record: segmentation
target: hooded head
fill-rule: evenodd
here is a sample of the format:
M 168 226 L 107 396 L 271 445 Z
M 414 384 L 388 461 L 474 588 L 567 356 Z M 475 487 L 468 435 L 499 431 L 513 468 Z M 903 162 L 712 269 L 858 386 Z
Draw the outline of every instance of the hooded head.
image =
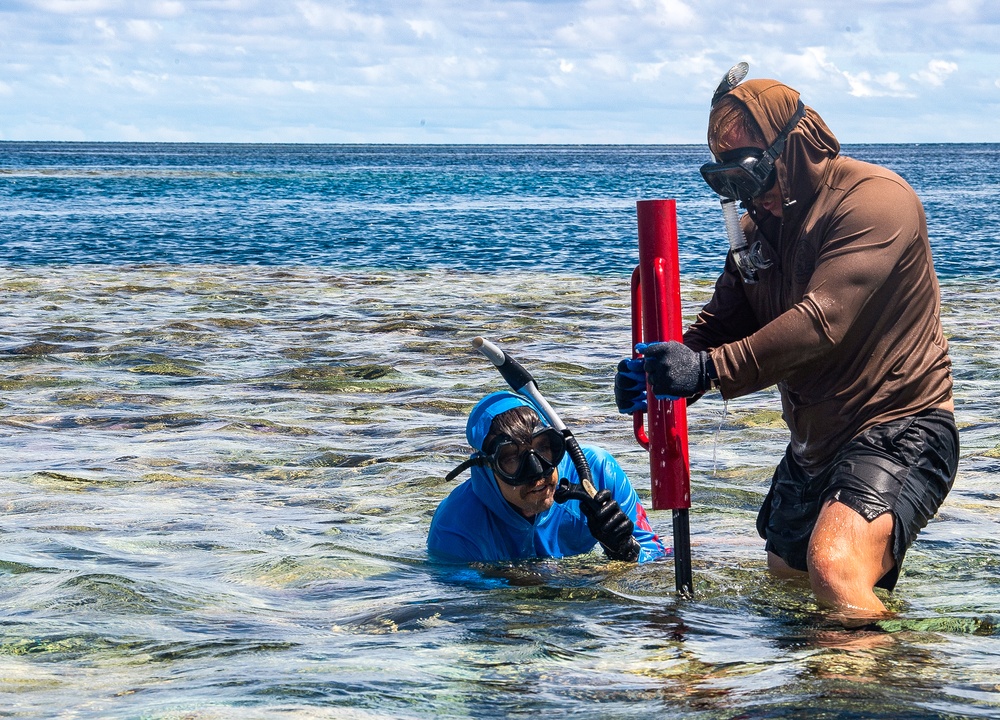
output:
M 798 205 L 800 209 L 808 205 L 816 194 L 826 174 L 829 161 L 839 153 L 839 143 L 820 116 L 811 108 L 805 107 L 805 115 L 788 135 L 783 150 L 774 163 L 784 205 Z M 731 99 L 744 109 L 759 130 L 765 145 L 770 146 L 796 113 L 799 101 L 799 92 L 775 80 L 756 79 L 741 83 L 722 96 Z M 720 121 L 724 120 L 727 104 L 716 102 L 713 107 L 709 120 L 709 143 L 713 153 L 719 149 L 712 145 L 718 142 Z
M 469 415 L 467 423 L 466 434 L 469 443 L 476 451 L 483 451 L 484 442 L 489 434 L 494 419 L 500 414 L 517 407 L 528 407 L 538 415 L 537 409 L 526 399 L 516 394 L 504 391 L 489 394 L 477 403 Z
M 495 510 L 510 505 L 524 518 L 530 519 L 552 507 L 558 477 L 555 469 L 561 458 L 549 458 L 550 464 L 540 462 L 545 451 L 530 450 L 521 456 L 513 484 L 509 481 L 499 482 L 491 478 L 482 466 L 484 446 L 496 418 L 502 414 L 521 407 L 529 408 L 535 417 L 540 418 L 541 414 L 529 400 L 510 392 L 497 392 L 486 396 L 471 410 L 467 424 L 466 435 L 470 444 L 477 452 L 473 457 L 450 474 L 449 479 L 458 471 L 466 467 L 473 467 L 473 482 L 474 492 Z M 494 500 L 501 503 L 495 506 Z

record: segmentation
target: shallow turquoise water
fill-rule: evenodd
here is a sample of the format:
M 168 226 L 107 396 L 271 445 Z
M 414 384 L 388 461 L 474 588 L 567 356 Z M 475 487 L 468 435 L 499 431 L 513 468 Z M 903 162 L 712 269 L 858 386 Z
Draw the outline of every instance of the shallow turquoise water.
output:
M 648 501 L 645 456 L 611 402 L 612 367 L 628 347 L 626 278 L 579 273 L 338 270 L 320 266 L 152 265 L 7 266 L 0 282 L 0 601 L 0 690 L 4 716 L 180 718 L 251 717 L 523 717 L 549 714 L 588 717 L 944 718 L 1000 716 L 997 473 L 1000 468 L 1000 331 L 996 322 L 1000 285 L 993 279 L 955 279 L 943 283 L 944 319 L 952 345 L 963 451 L 956 489 L 912 549 L 891 605 L 900 615 L 878 632 L 846 632 L 814 608 L 807 587 L 768 579 L 752 519 L 786 439 L 774 393 L 764 392 L 728 404 L 706 398 L 690 409 L 695 600 L 675 599 L 672 562 L 637 567 L 605 562 L 600 554 L 485 571 L 435 567 L 425 562 L 424 543 L 432 510 L 450 488 L 442 476 L 464 457 L 464 414 L 484 392 L 502 387 L 499 377 L 468 344 L 479 333 L 501 343 L 534 372 L 543 390 L 582 440 L 612 449 Z M 708 284 L 687 280 L 682 290 L 689 315 L 707 296 Z M 670 513 L 652 511 L 652 526 L 669 537 Z

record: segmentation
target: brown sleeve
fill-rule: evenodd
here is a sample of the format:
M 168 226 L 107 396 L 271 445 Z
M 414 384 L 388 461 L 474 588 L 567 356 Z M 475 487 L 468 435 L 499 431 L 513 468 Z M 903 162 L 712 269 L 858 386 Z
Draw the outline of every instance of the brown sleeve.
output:
M 890 178 L 879 176 L 861 181 L 847 192 L 834 209 L 830 221 L 824 224 L 815 268 L 802 299 L 787 311 L 749 336 L 717 347 L 712 353 L 724 398 L 733 398 L 766 388 L 787 377 L 791 372 L 803 369 L 836 347 L 862 313 L 881 311 L 868 305 L 872 297 L 889 278 L 906 247 L 920 238 L 922 212 L 917 198 L 909 188 Z
M 695 321 L 683 336 L 683 343 L 695 351 L 708 350 L 745 337 L 761 327 L 747 300 L 738 271 L 729 254 L 723 274 L 717 280 L 713 296 L 699 313 Z

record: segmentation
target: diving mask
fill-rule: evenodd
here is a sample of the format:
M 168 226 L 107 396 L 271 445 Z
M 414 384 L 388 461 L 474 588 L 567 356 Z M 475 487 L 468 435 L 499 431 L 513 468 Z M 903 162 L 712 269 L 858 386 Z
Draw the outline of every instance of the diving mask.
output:
M 799 99 L 796 111 L 769 148 L 763 150 L 752 147 L 740 148 L 725 152 L 716 161 L 704 164 L 699 170 L 711 189 L 724 198 L 748 203 L 772 188 L 776 180 L 775 161 L 782 151 L 788 136 L 805 114 L 805 105 Z
M 533 432 L 529 443 L 519 443 L 505 436 L 492 444 L 491 452 L 485 456 L 490 467 L 501 480 L 512 486 L 529 485 L 552 472 L 562 459 L 566 449 L 564 437 L 552 427 L 541 427 Z M 527 446 L 527 450 L 522 449 Z
M 479 452 L 450 472 L 445 478 L 450 481 L 457 477 L 462 471 L 475 466 L 488 466 L 500 480 L 511 486 L 531 485 L 552 472 L 560 463 L 566 452 L 566 440 L 560 432 L 549 426 L 543 426 L 533 432 L 528 443 L 520 443 L 504 435 L 492 442 L 489 452 Z

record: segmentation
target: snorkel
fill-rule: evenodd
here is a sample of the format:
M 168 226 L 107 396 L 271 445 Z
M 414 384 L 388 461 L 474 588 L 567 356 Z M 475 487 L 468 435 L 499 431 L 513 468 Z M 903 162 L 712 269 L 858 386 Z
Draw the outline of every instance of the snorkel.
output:
M 751 285 L 758 282 L 758 271 L 771 267 L 771 261 L 765 258 L 759 241 L 749 246 L 740 226 L 735 203 L 740 202 L 756 221 L 757 217 L 753 205 L 754 199 L 769 191 L 775 185 L 777 173 L 776 163 L 785 146 L 788 137 L 807 112 L 800 98 L 794 113 L 769 147 L 762 149 L 755 146 L 738 148 L 723 152 L 711 162 L 704 164 L 699 171 L 707 183 L 720 197 L 724 222 L 733 259 L 744 282 Z M 741 62 L 731 68 L 723 78 L 712 97 L 711 108 L 715 109 L 720 100 L 735 88 L 747 75 L 749 68 L 747 63 Z
M 758 282 L 758 270 L 771 267 L 772 263 L 762 255 L 759 241 L 750 248 L 740 225 L 740 221 L 736 206 L 737 200 L 724 197 L 720 199 L 725 228 L 734 261 L 745 283 L 754 284 Z
M 746 283 L 754 284 L 758 281 L 757 270 L 757 260 L 761 259 L 759 251 L 753 255 L 740 226 L 739 216 L 736 206 L 738 199 L 734 197 L 727 197 L 719 193 L 724 223 L 732 255 L 740 273 Z M 718 101 L 743 81 L 748 73 L 749 65 L 745 61 L 732 66 L 723 78 L 714 93 L 711 102 L 711 107 L 714 108 Z M 770 263 L 762 266 L 767 267 Z
M 548 424 L 563 435 L 566 445 L 566 451 L 574 465 L 580 478 L 580 484 L 572 484 L 565 478 L 561 478 L 555 494 L 555 502 L 562 503 L 572 499 L 589 500 L 598 493 L 593 483 L 593 478 L 588 462 L 575 438 L 546 399 L 542 396 L 532 375 L 508 354 L 495 344 L 481 337 L 477 337 L 472 340 L 473 347 L 484 355 L 495 366 L 509 386 L 518 394 L 527 398 L 540 413 Z

